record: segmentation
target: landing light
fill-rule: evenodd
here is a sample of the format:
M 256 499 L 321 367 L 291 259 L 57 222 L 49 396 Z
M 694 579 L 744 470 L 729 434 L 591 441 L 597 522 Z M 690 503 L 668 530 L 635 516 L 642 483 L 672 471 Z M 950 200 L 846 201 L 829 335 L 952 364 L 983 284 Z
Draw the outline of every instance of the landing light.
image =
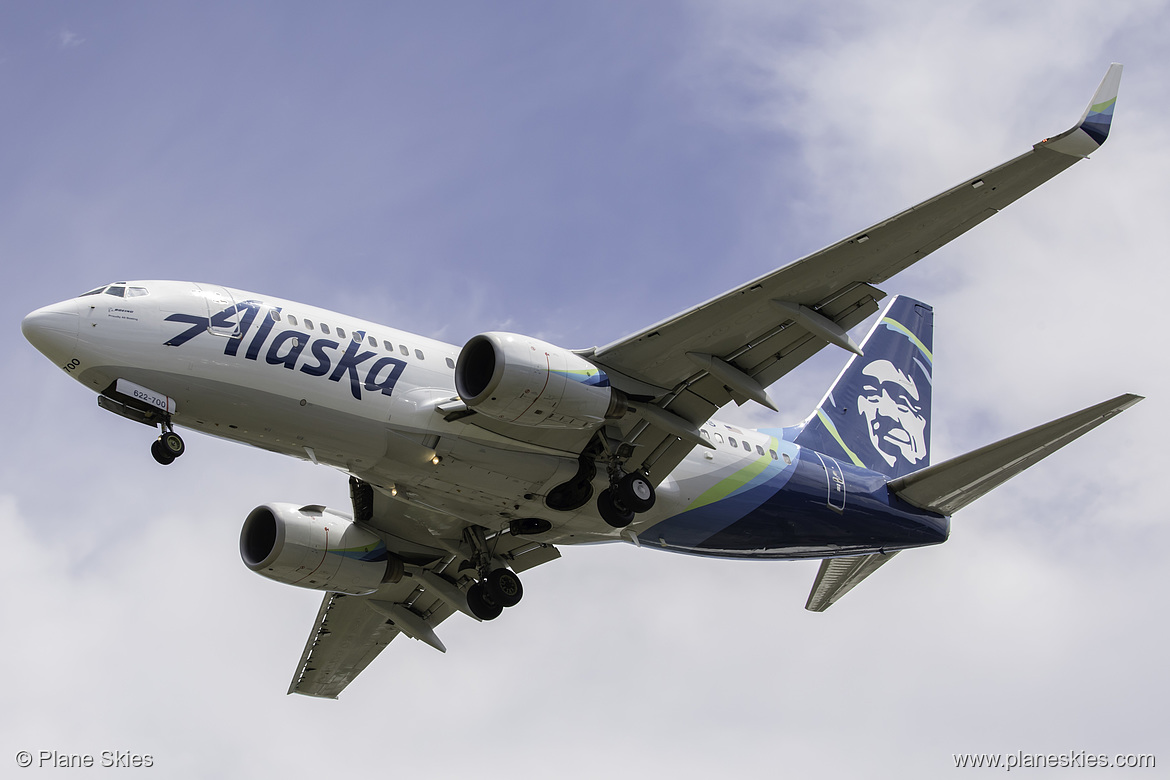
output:
M 431 458 L 431 464 L 438 466 L 442 461 L 442 457 L 436 455 Z

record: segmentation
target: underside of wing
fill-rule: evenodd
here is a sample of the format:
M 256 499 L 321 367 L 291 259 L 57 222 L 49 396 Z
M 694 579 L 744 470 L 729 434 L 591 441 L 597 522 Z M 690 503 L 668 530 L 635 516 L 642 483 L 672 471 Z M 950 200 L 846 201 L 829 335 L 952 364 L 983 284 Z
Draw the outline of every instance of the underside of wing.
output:
M 326 593 L 290 684 L 289 692 L 335 699 L 400 633 L 444 653 L 446 648 L 434 629 L 458 611 L 475 620 L 491 618 L 478 616 L 467 599 L 477 571 L 470 562 L 475 556 L 474 545 L 467 539 L 449 538 L 441 543 L 449 550 L 426 562 L 419 562 L 427 556 L 420 545 L 406 545 L 386 529 L 393 527 L 394 504 L 385 494 L 351 478 L 355 515 L 362 526 L 381 534 L 392 554 L 405 559 L 392 581 L 384 582 L 376 591 L 365 595 Z M 485 534 L 480 527 L 478 538 L 493 567 L 519 573 L 560 557 L 554 546 L 504 532 Z
M 323 698 L 336 698 L 400 632 L 366 604 L 364 598 L 336 593 L 326 593 L 299 662 L 288 692 Z

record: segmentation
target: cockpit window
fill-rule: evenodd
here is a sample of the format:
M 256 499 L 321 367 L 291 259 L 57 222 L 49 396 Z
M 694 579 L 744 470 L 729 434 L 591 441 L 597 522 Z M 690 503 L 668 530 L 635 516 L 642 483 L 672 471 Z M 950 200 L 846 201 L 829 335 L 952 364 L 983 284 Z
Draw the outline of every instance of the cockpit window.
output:
M 140 287 L 128 286 L 126 282 L 116 282 L 111 285 L 107 285 L 82 293 L 79 297 L 83 297 L 95 295 L 103 293 L 117 297 L 123 297 L 128 298 L 145 296 L 149 294 L 148 288 Z

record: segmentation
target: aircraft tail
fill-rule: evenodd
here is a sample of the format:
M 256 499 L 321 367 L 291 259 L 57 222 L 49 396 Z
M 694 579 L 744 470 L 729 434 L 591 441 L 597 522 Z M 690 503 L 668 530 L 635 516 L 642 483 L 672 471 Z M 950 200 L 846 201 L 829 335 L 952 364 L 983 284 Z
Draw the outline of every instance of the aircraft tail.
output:
M 950 515 L 1067 444 L 1140 401 L 1143 397 L 1133 394 L 1125 394 L 1075 413 L 890 482 L 889 489 L 900 498 L 915 506 L 942 514 Z
M 852 357 L 795 439 L 797 444 L 884 474 L 891 478 L 898 478 L 929 465 L 929 455 L 932 379 L 933 309 L 928 305 L 904 296 L 896 296 L 889 303 L 861 345 L 862 354 Z

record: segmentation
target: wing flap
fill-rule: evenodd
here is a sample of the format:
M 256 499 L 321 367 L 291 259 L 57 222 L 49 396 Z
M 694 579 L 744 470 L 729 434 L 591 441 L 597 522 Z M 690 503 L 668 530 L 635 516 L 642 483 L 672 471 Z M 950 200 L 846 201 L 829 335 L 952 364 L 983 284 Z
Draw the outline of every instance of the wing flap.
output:
M 842 597 L 854 587 L 895 556 L 897 551 L 887 553 L 880 552 L 867 555 L 826 559 L 822 561 L 805 606 L 808 611 L 823 612 Z
M 1142 400 L 1141 396 L 1125 394 L 1115 398 L 968 453 L 888 482 L 889 490 L 906 502 L 923 509 L 950 515 L 1072 441 Z

